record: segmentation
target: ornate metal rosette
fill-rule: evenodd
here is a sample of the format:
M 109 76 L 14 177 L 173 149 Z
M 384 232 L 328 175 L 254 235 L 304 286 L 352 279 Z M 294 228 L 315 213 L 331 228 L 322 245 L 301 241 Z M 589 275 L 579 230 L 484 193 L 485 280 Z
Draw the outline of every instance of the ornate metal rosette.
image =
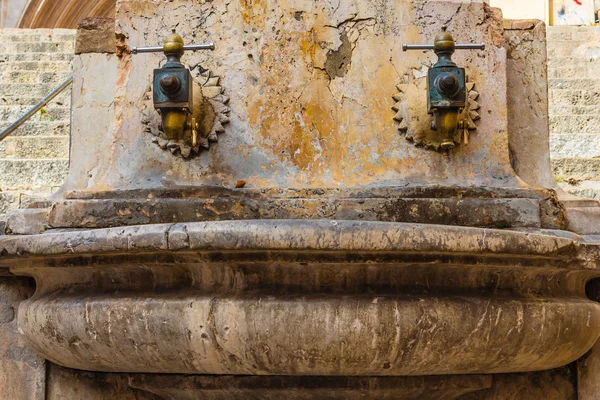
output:
M 208 107 L 206 114 L 210 117 L 205 121 L 198 121 L 202 128 L 197 136 L 195 145 L 191 137 L 183 140 L 167 140 L 161 128 L 160 118 L 152 106 L 152 89 L 149 87 L 144 99 L 146 106 L 142 111 L 143 117 L 142 122 L 145 126 L 144 131 L 153 135 L 152 142 L 158 145 L 161 149 L 170 151 L 174 155 L 178 155 L 186 159 L 191 158 L 201 153 L 202 149 L 210 149 L 210 143 L 219 141 L 217 136 L 225 131 L 224 126 L 230 121 L 229 117 L 230 109 L 227 105 L 229 101 L 229 97 L 224 94 L 225 90 L 220 84 L 220 77 L 212 74 L 213 73 L 209 70 L 198 73 L 195 79 L 196 84 L 201 86 L 204 99 L 203 107 Z
M 397 92 L 393 96 L 395 103 L 392 108 L 396 113 L 393 118 L 398 124 L 398 130 L 404 135 L 406 139 L 418 146 L 429 148 L 436 147 L 429 140 L 430 136 L 425 133 L 411 127 L 410 121 L 412 112 L 411 107 L 407 100 L 408 92 L 412 89 L 414 94 L 416 84 L 416 80 L 422 79 L 427 75 L 421 74 L 418 78 L 414 78 L 409 74 L 405 74 L 402 78 L 401 82 L 396 86 Z M 477 101 L 479 97 L 479 93 L 476 89 L 474 82 L 470 82 L 467 77 L 467 82 L 466 86 L 468 95 L 468 100 L 467 105 L 460 114 L 461 126 L 459 126 L 455 140 L 457 144 L 461 143 L 467 145 L 469 141 L 470 134 L 478 130 L 475 121 L 480 119 L 479 109 L 481 108 Z

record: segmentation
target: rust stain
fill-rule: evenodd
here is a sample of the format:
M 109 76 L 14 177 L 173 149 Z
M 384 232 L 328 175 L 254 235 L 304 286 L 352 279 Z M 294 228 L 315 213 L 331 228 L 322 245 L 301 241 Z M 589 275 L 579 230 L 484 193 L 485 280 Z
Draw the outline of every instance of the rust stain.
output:
M 258 28 L 264 28 L 265 23 L 266 5 L 265 0 L 240 0 L 240 4 L 242 17 L 245 23 L 251 26 Z

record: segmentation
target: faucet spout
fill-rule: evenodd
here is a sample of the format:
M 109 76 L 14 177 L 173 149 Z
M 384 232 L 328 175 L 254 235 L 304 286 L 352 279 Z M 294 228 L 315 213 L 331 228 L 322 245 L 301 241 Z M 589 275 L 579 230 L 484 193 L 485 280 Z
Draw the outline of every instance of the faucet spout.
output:
M 459 124 L 460 108 L 439 108 L 434 110 L 435 126 L 435 130 L 437 131 L 440 142 L 440 147 L 446 151 L 455 147 L 455 138 Z
M 431 127 L 435 134 L 427 145 L 437 150 L 448 150 L 454 148 L 460 141 L 456 134 L 460 128 L 465 126 L 463 112 L 468 105 L 466 70 L 457 66 L 452 57 L 456 49 L 485 49 L 485 44 L 456 44 L 453 35 L 447 32 L 447 28 L 444 24 L 440 33 L 435 37 L 433 45 L 404 45 L 403 50 L 433 49 L 439 60 L 428 70 L 427 89 L 427 112 L 433 116 Z
M 179 141 L 185 139 L 188 122 L 188 112 L 182 109 L 164 109 L 160 109 L 162 122 L 162 126 L 166 139 Z

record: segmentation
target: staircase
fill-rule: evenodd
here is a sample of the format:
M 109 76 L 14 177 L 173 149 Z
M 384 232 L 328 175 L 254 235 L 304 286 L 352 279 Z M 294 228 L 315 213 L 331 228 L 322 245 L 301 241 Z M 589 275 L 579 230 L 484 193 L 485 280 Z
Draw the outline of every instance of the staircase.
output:
M 69 160 L 70 102 L 70 90 L 67 89 L 11 135 L 0 143 L 0 215 L 23 206 L 32 201 L 48 196 L 60 187 L 67 173 Z M 7 127 L 54 89 L 72 73 L 72 62 L 74 51 L 75 30 L 59 29 L 37 29 L 33 30 L 13 29 L 0 29 L 0 131 Z
M 548 26 L 548 57 L 550 133 L 551 152 L 554 174 L 559 184 L 567 191 L 578 196 L 600 199 L 600 26 Z

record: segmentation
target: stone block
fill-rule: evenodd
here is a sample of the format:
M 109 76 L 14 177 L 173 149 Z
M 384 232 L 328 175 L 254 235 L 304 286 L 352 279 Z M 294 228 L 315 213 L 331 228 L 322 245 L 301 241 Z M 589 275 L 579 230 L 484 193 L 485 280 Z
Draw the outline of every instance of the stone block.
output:
M 552 115 L 550 118 L 550 132 L 553 133 L 592 134 L 600 134 L 600 118 L 595 115 L 559 115 L 561 116 Z
M 6 220 L 6 225 L 5 229 L 7 234 L 22 235 L 34 235 L 43 233 L 47 228 L 47 218 L 49 209 L 40 209 L 32 208 L 30 209 L 25 209 L 12 213 L 8 213 Z
M 16 61 L 2 66 L 2 71 L 35 71 L 37 72 L 54 71 L 64 72 L 72 70 L 70 61 L 63 61 L 59 60 L 57 61 Z
M 592 134 L 555 134 L 550 137 L 550 145 L 552 156 L 557 159 L 568 158 L 600 158 L 600 135 Z
M 595 207 L 579 207 L 567 208 L 567 217 L 569 222 L 568 229 L 571 231 L 581 235 L 600 235 L 600 207 Z M 598 369 L 599 373 L 600 369 Z
M 55 42 L 73 42 L 75 38 L 75 30 L 69 29 L 29 29 L 9 28 L 0 29 L 0 39 L 2 42 L 23 43 Z
M 24 61 L 26 62 L 37 61 L 41 59 L 42 57 L 46 60 L 51 61 L 69 61 L 73 59 L 73 52 L 67 52 L 65 53 L 26 53 L 8 54 L 4 54 L 0 53 L 0 62 L 4 62 L 7 63 Z
M 0 43 L 0 52 L 12 54 L 23 53 L 73 53 L 74 49 L 74 43 L 70 42 L 42 42 L 20 43 Z
M 115 53 L 117 45 L 115 30 L 115 19 L 94 17 L 92 18 L 86 18 L 81 21 L 78 27 L 77 33 L 75 54 L 89 53 Z
M 600 116 L 599 108 L 596 106 L 585 105 L 584 101 L 580 101 L 572 105 L 567 105 L 557 106 L 559 105 L 554 106 L 552 114 L 557 117 L 565 115 L 575 115 L 596 116 Z
M 553 113 L 555 109 L 559 106 L 567 105 L 566 106 L 577 104 L 581 102 L 583 97 L 583 90 L 554 90 L 549 93 L 549 97 L 551 102 L 550 109 L 550 113 Z
M 34 97 L 40 100 L 46 96 L 50 93 L 57 87 L 59 82 L 54 83 L 15 83 L 7 84 L 3 85 L 3 92 L 11 96 L 24 97 Z M 69 89 L 66 89 L 66 92 L 69 93 Z
M 70 128 L 69 121 L 40 121 L 30 120 L 26 122 L 10 135 L 13 137 L 26 136 L 68 136 L 70 132 Z M 5 129 L 12 121 L 0 122 L 0 129 Z
M 50 121 L 50 122 L 59 120 L 68 121 L 70 117 L 70 109 L 63 106 L 57 106 L 53 104 L 49 104 L 43 108 L 31 117 L 31 120 Z M 15 121 L 27 113 L 31 106 L 0 106 L 0 120 L 12 122 Z
M 27 106 L 32 107 L 38 103 L 41 99 L 37 97 L 25 96 L 12 96 L 8 94 L 4 96 L 0 97 L 0 106 Z M 50 104 L 54 106 L 65 106 L 66 108 L 70 108 L 70 91 L 66 90 L 55 98 L 54 98 Z
M 597 112 L 598 108 L 596 107 L 600 106 L 600 91 L 598 90 L 581 90 L 582 98 L 578 103 L 582 103 L 588 106 L 595 106 Z
M 0 142 L 0 159 L 69 159 L 69 136 L 47 136 L 29 137 L 16 136 L 9 137 Z
M 505 29 L 516 30 L 533 30 L 541 21 L 534 19 L 524 19 L 522 20 L 505 20 L 505 26 L 504 24 Z M 511 23 L 507 25 L 507 21 Z
M 554 175 L 559 179 L 565 180 L 569 179 L 584 180 L 600 180 L 600 159 L 594 159 L 580 158 L 574 159 L 556 159 L 552 161 Z
M 595 90 L 600 91 L 600 79 L 588 78 L 579 78 L 577 79 L 553 79 L 549 80 L 549 88 L 552 90 Z
M 0 215 L 4 214 L 10 211 L 15 210 L 19 208 L 20 199 L 19 192 L 11 191 L 6 192 L 4 191 L 0 191 Z
M 0 176 L 0 187 L 16 189 L 27 189 L 52 185 L 54 186 L 62 184 L 66 175 L 68 168 L 68 160 L 0 160 L 0 170 L 3 172 Z
M 593 75 L 589 75 L 588 61 L 579 61 L 575 63 L 571 63 L 561 62 L 559 67 L 554 67 L 552 70 L 552 75 L 551 79 L 577 79 L 589 77 L 593 77 Z

